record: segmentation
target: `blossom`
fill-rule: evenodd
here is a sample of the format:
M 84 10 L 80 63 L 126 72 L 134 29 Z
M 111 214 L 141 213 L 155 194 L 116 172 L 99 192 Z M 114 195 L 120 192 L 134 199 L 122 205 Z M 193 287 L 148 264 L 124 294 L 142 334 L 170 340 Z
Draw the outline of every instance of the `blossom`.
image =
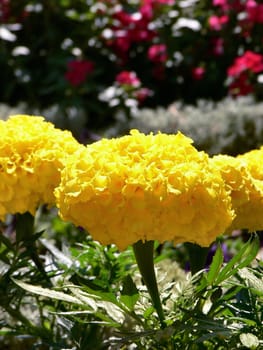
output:
M 259 73 L 263 71 L 263 55 L 251 51 L 247 51 L 241 56 L 236 58 L 233 64 L 228 69 L 227 73 L 229 77 L 234 79 L 229 86 L 229 90 L 232 95 L 246 95 L 253 92 L 253 86 L 250 81 L 249 75 Z
M 192 70 L 192 76 L 194 80 L 202 80 L 204 76 L 205 72 L 205 68 L 200 66 L 198 67 L 194 67 Z
M 86 79 L 89 74 L 93 72 L 94 68 L 94 64 L 92 61 L 86 60 L 73 60 L 68 63 L 67 69 L 68 68 L 67 72 L 65 74 L 65 79 L 69 81 L 69 83 L 73 86 L 77 86 L 83 83 Z
M 70 132 L 57 129 L 50 123 L 45 121 L 43 117 L 30 116 L 24 115 L 11 116 L 7 121 L 0 121 L 0 131 L 1 135 L 0 144 L 0 220 L 4 219 L 6 214 L 24 213 L 28 211 L 33 214 L 39 204 L 46 204 L 53 205 L 55 201 L 53 191 L 60 181 L 60 171 L 63 166 L 64 159 L 71 153 L 75 151 L 80 145 L 73 137 Z
M 263 4 L 258 4 L 256 1 L 252 0 L 248 0 L 250 1 L 246 1 L 245 8 L 246 6 L 246 11 L 248 16 L 248 20 L 252 22 L 253 23 L 263 23 Z
M 140 86 L 141 83 L 135 72 L 131 71 L 122 71 L 116 76 L 115 80 L 121 85 L 127 85 L 131 86 L 136 87 Z
M 262 164 L 263 149 L 260 151 L 254 151 L 238 157 L 233 157 L 225 155 L 219 155 L 215 156 L 211 159 L 211 163 L 217 168 L 219 169 L 224 180 L 227 191 L 230 191 L 233 209 L 235 213 L 235 218 L 226 232 L 231 232 L 236 229 L 247 229 L 250 231 L 259 230 L 263 230 L 263 218 L 262 214 L 263 208 L 263 172 L 260 168 L 260 164 Z
M 111 36 L 110 40 L 107 40 L 107 44 L 113 48 L 120 58 L 124 61 L 127 59 L 128 52 L 132 44 L 136 44 L 139 42 L 147 42 L 152 40 L 156 35 L 155 30 L 149 28 L 149 24 L 152 19 L 153 13 L 152 6 L 146 5 L 142 5 L 138 10 L 133 13 L 129 13 L 122 9 L 122 7 L 116 7 L 117 10 L 113 13 L 113 19 L 115 20 L 112 27 L 107 29 L 111 31 Z
M 245 96 L 251 93 L 253 93 L 254 89 L 253 85 L 250 83 L 248 75 L 245 71 L 244 73 L 241 74 L 230 83 L 229 87 L 229 91 L 232 96 Z
M 165 44 L 156 44 L 151 46 L 150 47 L 147 54 L 147 55 L 150 60 L 155 63 L 162 63 L 166 61 L 168 57 L 167 52 L 167 48 Z
M 208 22 L 209 22 L 210 29 L 217 31 L 221 30 L 226 23 L 228 23 L 229 19 L 227 15 L 218 16 L 214 15 L 213 15 L 209 18 Z
M 116 244 L 121 250 L 138 241 L 158 240 L 162 242 L 169 240 L 176 244 L 182 242 L 194 242 L 203 246 L 207 246 L 230 225 L 233 217 L 230 198 L 225 188 L 223 180 L 219 171 L 210 165 L 209 158 L 206 153 L 197 151 L 192 145 L 192 140 L 180 133 L 173 135 L 159 133 L 146 135 L 136 130 L 132 130 L 130 134 L 116 139 L 103 139 L 77 151 L 74 155 L 68 158 L 61 175 L 61 182 L 55 193 L 60 214 L 62 218 L 86 229 L 94 239 L 105 245 L 110 244 Z
M 232 66 L 229 67 L 227 72 L 228 76 L 234 77 L 237 76 L 247 70 L 248 70 L 254 73 L 258 73 L 262 71 L 263 71 L 263 55 L 259 54 L 256 53 L 248 50 L 241 56 L 236 58 Z

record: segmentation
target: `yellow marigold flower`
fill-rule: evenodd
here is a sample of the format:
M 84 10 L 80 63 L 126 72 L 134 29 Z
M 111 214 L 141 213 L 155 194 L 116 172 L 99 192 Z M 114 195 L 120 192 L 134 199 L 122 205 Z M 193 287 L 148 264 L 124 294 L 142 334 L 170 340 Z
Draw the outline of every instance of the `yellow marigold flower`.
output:
M 53 192 L 55 187 L 60 183 L 60 171 L 67 156 L 77 150 L 80 145 L 73 137 L 70 132 L 56 129 L 53 124 L 45 121 L 43 117 L 39 117 L 23 115 L 12 116 L 6 121 L 0 121 L 0 219 L 4 219 L 6 214 L 21 213 L 28 211 L 34 213 L 39 204 L 54 204 L 55 200 Z
M 110 140 L 103 139 L 77 151 L 73 156 L 69 158 L 62 173 L 60 186 L 55 190 L 61 217 L 85 228 L 97 240 L 104 244 L 116 244 L 121 250 L 140 240 L 157 240 L 161 242 L 172 240 L 175 244 L 181 242 L 194 242 L 204 246 L 208 245 L 229 226 L 233 217 L 230 200 L 224 185 L 220 172 L 210 165 L 208 155 L 203 152 L 198 152 L 192 145 L 192 140 L 179 133 L 176 135 L 156 134 L 145 135 L 133 129 L 130 135 Z
M 249 231 L 262 230 L 263 228 L 263 175 L 263 169 L 262 165 L 263 159 L 263 146 L 259 149 L 253 150 L 237 157 L 245 164 L 246 168 L 253 179 L 255 190 L 251 192 L 250 199 L 243 211 L 242 214 L 246 218 L 247 226 L 243 227 L 251 230 Z
M 252 156 L 256 154 L 254 150 L 248 155 L 240 156 L 235 158 L 227 155 L 221 155 L 215 156 L 211 159 L 211 163 L 215 165 L 221 172 L 221 174 L 225 182 L 227 190 L 229 191 L 232 199 L 232 203 L 236 216 L 228 230 L 229 233 L 235 229 L 248 229 L 249 231 L 262 230 L 263 228 L 263 219 L 262 215 L 263 209 L 263 182 L 258 180 L 260 169 L 260 165 L 263 164 L 257 161 L 260 161 Z

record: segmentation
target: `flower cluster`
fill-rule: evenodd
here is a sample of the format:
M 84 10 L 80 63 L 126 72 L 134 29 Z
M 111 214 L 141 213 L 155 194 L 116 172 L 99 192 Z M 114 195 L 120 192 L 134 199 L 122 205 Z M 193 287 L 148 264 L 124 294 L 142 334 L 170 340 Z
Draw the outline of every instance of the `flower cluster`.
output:
M 0 132 L 1 136 L 0 143 L 0 220 L 5 218 L 5 214 L 23 213 L 27 211 L 34 213 L 39 204 L 43 204 L 54 205 L 55 201 L 53 191 L 60 181 L 60 173 L 66 157 L 77 150 L 80 146 L 78 142 L 74 139 L 70 132 L 57 129 L 52 124 L 45 121 L 43 117 L 35 117 L 24 115 L 11 116 L 7 121 L 0 121 Z
M 235 59 L 233 65 L 228 68 L 228 76 L 232 78 L 232 82 L 229 86 L 230 91 L 232 95 L 246 95 L 253 91 L 253 86 L 251 82 L 251 75 L 254 75 L 263 71 L 263 55 L 255 53 L 251 51 L 246 51 L 243 55 Z
M 60 186 L 55 190 L 58 205 L 62 218 L 70 221 L 87 229 L 92 235 L 94 239 L 104 244 L 115 243 L 121 250 L 140 240 L 158 240 L 162 242 L 168 240 L 178 243 L 187 241 L 197 243 L 203 246 L 207 246 L 231 224 L 233 217 L 230 199 L 219 171 L 210 165 L 208 156 L 203 152 L 198 152 L 192 145 L 190 139 L 179 133 L 175 135 L 157 134 L 144 135 L 133 129 L 130 135 L 115 139 L 103 139 L 84 148 L 79 150 L 74 156 L 69 158 L 62 174 Z
M 141 82 L 137 75 L 134 71 L 121 71 L 115 78 L 114 84 L 103 91 L 99 95 L 99 99 L 102 101 L 107 102 L 110 107 L 118 106 L 118 107 L 122 106 L 125 108 L 127 108 L 133 112 L 135 112 L 140 104 L 148 97 L 151 96 L 152 92 L 150 89 L 143 87 Z
M 227 155 L 218 155 L 213 157 L 211 161 L 214 166 L 219 169 L 223 178 L 225 185 L 231 196 L 233 210 L 235 211 L 235 217 L 231 225 L 228 229 L 228 233 L 236 229 L 249 229 L 250 232 L 263 229 L 263 219 L 262 215 L 263 205 L 263 173 L 260 169 L 260 165 L 262 161 L 263 152 L 259 150 L 255 150 L 244 154 L 235 158 Z
M 94 239 L 105 245 L 116 244 L 120 250 L 139 241 L 159 240 L 159 242 L 172 241 L 176 244 L 184 242 L 193 242 L 203 246 L 209 246 L 218 235 L 231 232 L 236 229 L 263 230 L 263 172 L 262 167 L 263 147 L 235 157 L 224 155 L 217 155 L 210 158 L 207 153 L 197 150 L 192 144 L 192 140 L 181 133 L 170 135 L 161 133 L 144 135 L 137 130 L 131 130 L 129 135 L 111 139 L 102 139 L 86 146 L 78 143 L 72 136 L 70 132 L 57 129 L 41 117 L 22 115 L 11 116 L 7 121 L 0 121 L 0 220 L 5 219 L 6 214 L 22 213 L 30 211 L 33 215 L 39 204 L 56 205 L 62 218 L 86 229 Z
M 85 111 L 87 127 L 92 129 L 103 128 L 114 119 L 114 115 L 121 110 L 129 115 L 134 107 L 149 107 L 166 106 L 177 100 L 193 103 L 198 99 L 220 100 L 228 95 L 234 96 L 252 94 L 260 98 L 263 93 L 261 69 L 250 66 L 250 59 L 255 60 L 263 54 L 262 45 L 263 5 L 257 0 L 214 0 L 210 2 L 175 0 L 136 0 L 125 2 L 118 0 L 111 1 L 79 0 L 58 1 L 52 6 L 47 6 L 45 0 L 40 0 L 35 4 L 28 0 L 19 3 L 8 0 L 0 0 L 0 17 L 3 23 L 0 27 L 0 38 L 5 41 L 5 50 L 1 50 L 0 57 L 3 86 L 8 87 L 0 91 L 0 98 L 4 103 L 27 101 L 31 105 L 35 103 L 39 104 L 40 110 L 56 103 L 66 109 L 74 106 Z M 125 72 L 135 76 L 140 86 L 119 84 L 117 77 Z M 40 44 L 36 39 L 35 33 L 50 33 L 42 36 Z M 55 21 L 61 25 L 54 26 Z

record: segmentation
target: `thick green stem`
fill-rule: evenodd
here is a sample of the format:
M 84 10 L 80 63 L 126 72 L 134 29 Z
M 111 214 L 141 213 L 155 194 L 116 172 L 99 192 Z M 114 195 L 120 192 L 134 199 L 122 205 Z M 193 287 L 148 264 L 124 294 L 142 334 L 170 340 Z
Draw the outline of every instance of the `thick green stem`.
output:
M 138 267 L 142 276 L 144 282 L 147 288 L 152 300 L 153 305 L 157 313 L 162 327 L 165 327 L 164 314 L 160 297 L 157 284 L 156 277 L 154 269 L 153 251 L 154 245 L 154 241 L 147 241 L 144 243 L 141 241 L 139 241 L 133 244 L 133 248 Z

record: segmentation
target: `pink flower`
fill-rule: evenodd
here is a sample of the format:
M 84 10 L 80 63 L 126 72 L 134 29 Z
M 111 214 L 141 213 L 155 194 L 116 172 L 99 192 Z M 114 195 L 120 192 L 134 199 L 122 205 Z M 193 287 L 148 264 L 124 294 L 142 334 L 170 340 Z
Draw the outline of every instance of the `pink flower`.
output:
M 152 91 L 150 89 L 146 88 L 142 88 L 138 90 L 134 93 L 135 97 L 138 101 L 139 103 L 143 103 L 146 98 L 152 95 Z
M 141 83 L 135 72 L 131 71 L 122 71 L 117 75 L 115 79 L 117 83 L 118 83 L 121 85 L 128 85 L 134 87 L 139 87 Z
M 230 18 L 226 15 L 220 16 L 221 17 L 214 15 L 210 16 L 209 20 L 208 20 L 211 31 L 212 30 L 218 31 L 222 29 L 225 24 L 228 23 L 229 19 Z
M 168 56 L 167 55 L 167 48 L 165 44 L 155 44 L 150 47 L 148 51 L 148 57 L 152 62 L 157 63 L 162 63 L 166 61 Z
M 255 53 L 251 51 L 246 51 L 241 57 L 237 57 L 234 62 L 232 66 L 229 67 L 227 72 L 228 76 L 235 77 L 248 70 L 252 71 L 254 73 L 258 73 L 262 71 L 263 71 L 263 55 Z
M 200 66 L 198 67 L 196 67 L 192 69 L 192 76 L 194 80 L 202 80 L 204 76 L 205 72 L 205 68 Z
M 218 6 L 224 9 L 228 9 L 229 8 L 228 1 L 229 0 L 213 0 L 213 4 L 214 6 Z
M 94 68 L 94 63 L 88 60 L 73 60 L 69 62 L 67 66 L 68 70 L 65 74 L 65 79 L 73 86 L 77 86 L 83 83 L 86 79 L 89 74 L 93 72 Z
M 246 3 L 246 10 L 248 17 L 248 18 L 251 22 L 258 23 L 263 23 L 263 4 L 257 4 L 257 2 L 253 0 L 248 0 Z

